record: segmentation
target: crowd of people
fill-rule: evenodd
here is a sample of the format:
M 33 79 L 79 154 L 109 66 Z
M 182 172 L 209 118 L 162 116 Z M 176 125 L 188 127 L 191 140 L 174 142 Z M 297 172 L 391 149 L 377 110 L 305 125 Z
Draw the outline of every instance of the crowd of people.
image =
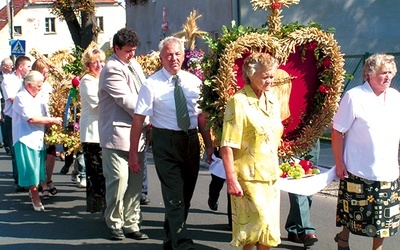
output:
M 228 223 L 232 233 L 231 245 L 245 249 L 270 249 L 281 244 L 280 221 L 280 191 L 277 185 L 279 174 L 278 149 L 283 131 L 280 102 L 271 90 L 279 65 L 278 60 L 268 53 L 254 52 L 244 60 L 242 73 L 245 84 L 226 104 L 221 141 L 218 149 L 213 147 L 210 131 L 206 128 L 207 115 L 198 108 L 201 80 L 194 75 L 182 69 L 185 54 L 183 40 L 173 37 L 165 37 L 159 45 L 162 68 L 146 79 L 140 64 L 135 60 L 135 51 L 140 42 L 138 34 L 129 28 L 122 28 L 113 37 L 113 53 L 107 60 L 103 51 L 96 47 L 88 48 L 82 56 L 82 74 L 79 89 L 81 101 L 80 136 L 82 144 L 82 168 L 78 170 L 82 186 L 87 188 L 87 212 L 102 212 L 112 240 L 134 239 L 145 240 L 149 238 L 141 229 L 141 205 L 148 204 L 146 151 L 151 143 L 157 175 L 160 181 L 165 213 L 163 228 L 163 249 L 195 249 L 196 245 L 188 235 L 186 223 L 200 168 L 200 134 L 204 142 L 205 160 L 213 169 L 208 202 L 210 209 L 216 211 L 221 188 L 226 181 L 228 196 Z M 383 239 L 397 234 L 398 228 L 399 220 L 399 196 L 399 176 L 398 153 L 400 134 L 398 129 L 400 109 L 400 93 L 389 86 L 397 71 L 393 55 L 375 54 L 366 60 L 363 70 L 364 84 L 346 92 L 333 119 L 332 130 L 332 145 L 336 167 L 336 173 L 340 180 L 336 225 L 343 228 L 334 238 L 339 250 L 348 250 L 350 233 L 372 238 L 372 249 L 382 249 Z M 52 89 L 46 80 L 50 69 L 39 59 L 32 64 L 30 57 L 19 56 L 14 63 L 8 57 L 1 62 L 1 122 L 3 141 L 1 145 L 11 157 L 13 174 L 16 190 L 27 189 L 34 211 L 46 211 L 42 202 L 58 192 L 52 179 L 56 154 L 55 145 L 45 145 L 44 135 L 51 125 L 62 126 L 63 118 L 50 116 L 48 104 Z M 318 241 L 310 216 L 311 196 L 289 194 L 291 208 L 285 225 L 289 240 L 309 246 Z M 67 163 L 61 172 L 68 173 L 71 163 Z

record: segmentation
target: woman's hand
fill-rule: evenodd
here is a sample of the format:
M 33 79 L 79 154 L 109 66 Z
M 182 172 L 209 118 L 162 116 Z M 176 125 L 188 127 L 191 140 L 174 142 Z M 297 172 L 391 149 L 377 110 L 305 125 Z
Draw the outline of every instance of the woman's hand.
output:
M 54 124 L 58 126 L 61 126 L 63 121 L 64 120 L 60 117 L 52 117 L 52 124 Z
M 239 183 L 236 179 L 232 179 L 234 180 L 227 180 L 227 189 L 229 194 L 238 197 L 242 197 L 244 195 L 243 192 L 243 191 Z
M 345 180 L 343 179 L 348 178 L 348 173 L 346 167 L 344 163 L 338 163 L 340 164 L 336 164 L 336 174 L 341 180 Z

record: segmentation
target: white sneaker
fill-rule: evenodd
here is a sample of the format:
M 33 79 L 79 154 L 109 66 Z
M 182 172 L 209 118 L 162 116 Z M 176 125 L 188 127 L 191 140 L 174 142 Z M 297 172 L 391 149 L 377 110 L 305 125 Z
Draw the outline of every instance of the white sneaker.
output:
M 82 188 L 86 188 L 87 183 L 86 182 L 86 178 L 81 178 L 81 180 L 79 184 L 79 187 Z

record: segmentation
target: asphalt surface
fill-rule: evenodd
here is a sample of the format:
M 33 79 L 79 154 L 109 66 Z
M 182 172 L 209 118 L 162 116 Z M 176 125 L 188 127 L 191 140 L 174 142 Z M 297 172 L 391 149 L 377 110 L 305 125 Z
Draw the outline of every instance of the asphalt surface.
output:
M 150 239 L 142 241 L 136 241 L 132 239 L 126 239 L 122 241 L 109 241 L 109 231 L 100 213 L 90 213 L 86 212 L 85 190 L 76 186 L 71 180 L 71 176 L 58 174 L 64 162 L 57 160 L 53 180 L 60 193 L 43 202 L 46 212 L 34 212 L 27 192 L 16 193 L 14 187 L 12 178 L 10 157 L 6 155 L 4 149 L 0 149 L 0 249 L 58 249 L 144 249 L 148 250 L 162 249 L 162 229 L 164 214 L 164 209 L 159 182 L 156 174 L 151 152 L 148 152 L 149 196 L 151 201 L 150 205 L 142 206 L 143 220 L 141 231 L 149 235 Z M 209 209 L 207 204 L 208 192 L 208 186 L 211 178 L 207 168 L 203 167 L 200 172 L 187 224 L 189 233 L 196 243 L 196 249 L 204 250 L 215 249 L 237 249 L 230 246 L 231 234 L 226 228 L 227 224 L 225 187 L 221 193 L 218 211 L 214 212 Z M 321 192 L 313 196 L 312 220 L 317 229 L 318 242 L 310 249 L 338 249 L 333 238 L 340 229 L 335 227 L 336 192 L 337 182 L 333 182 Z M 284 225 L 288 210 L 288 197 L 286 193 L 281 192 L 281 222 L 282 244 L 274 249 L 303 249 L 302 245 L 287 241 Z M 329 144 L 321 143 L 320 166 L 329 167 L 333 165 L 332 153 Z M 350 247 L 355 250 L 364 249 L 371 249 L 371 239 L 357 236 L 350 236 Z M 398 243 L 399 237 L 398 235 L 385 240 L 384 249 L 399 249 Z

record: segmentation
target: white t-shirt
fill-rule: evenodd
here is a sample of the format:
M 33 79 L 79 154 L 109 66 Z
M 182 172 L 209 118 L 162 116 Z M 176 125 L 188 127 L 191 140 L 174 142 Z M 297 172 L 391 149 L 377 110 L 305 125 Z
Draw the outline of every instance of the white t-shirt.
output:
M 163 68 L 155 73 L 147 79 L 140 89 L 136 106 L 135 113 L 138 114 L 150 117 L 150 123 L 154 126 L 158 128 L 168 129 L 177 131 L 181 130 L 177 124 L 176 112 L 174 94 L 174 89 L 175 85 L 172 79 L 173 76 Z M 187 103 L 190 120 L 190 125 L 189 129 L 197 128 L 198 124 L 198 115 L 201 111 L 198 106 L 201 80 L 194 75 L 181 69 L 178 73 L 179 79 L 179 84 L 181 84 Z
M 26 146 L 35 150 L 44 150 L 44 138 L 45 124 L 32 124 L 27 121 L 36 116 L 45 116 L 46 112 L 42 97 L 38 94 L 35 98 L 24 88 L 19 91 L 15 97 L 13 105 L 12 127 L 13 137 L 13 145 L 19 141 L 26 145 Z
M 349 90 L 342 99 L 338 110 L 333 119 L 333 128 L 338 131 L 345 134 L 343 160 L 347 167 L 347 171 L 355 175 L 369 180 L 378 181 L 395 181 L 399 176 L 398 154 L 400 137 L 400 93 L 396 90 L 392 88 L 388 88 L 385 92 L 378 96 L 374 93 L 368 82 Z
M 10 99 L 11 98 L 15 98 L 15 97 L 18 92 L 22 87 L 23 83 L 23 79 L 21 79 L 13 73 L 14 74 L 9 74 L 4 76 L 2 87 L 5 103 L 4 114 L 10 117 L 12 116 L 12 108 L 13 104 Z

